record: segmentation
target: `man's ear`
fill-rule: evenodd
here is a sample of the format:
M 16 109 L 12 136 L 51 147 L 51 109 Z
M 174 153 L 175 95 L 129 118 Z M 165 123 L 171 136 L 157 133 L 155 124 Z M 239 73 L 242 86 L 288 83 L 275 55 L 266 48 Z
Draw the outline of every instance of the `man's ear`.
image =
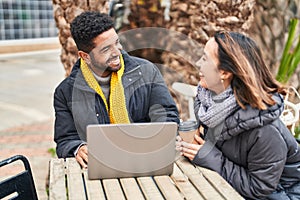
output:
M 80 57 L 81 58 L 87 63 L 90 63 L 89 59 L 90 60 L 89 54 L 88 54 L 83 51 L 80 51 L 79 49 L 78 54 Z

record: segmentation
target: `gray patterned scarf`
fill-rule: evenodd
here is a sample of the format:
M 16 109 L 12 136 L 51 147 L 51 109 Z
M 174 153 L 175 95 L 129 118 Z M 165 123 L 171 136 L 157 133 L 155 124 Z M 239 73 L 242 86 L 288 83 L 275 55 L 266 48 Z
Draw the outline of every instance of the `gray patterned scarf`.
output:
M 200 101 L 200 105 L 198 113 L 199 120 L 208 127 L 212 128 L 216 126 L 225 120 L 238 106 L 231 87 L 230 85 L 226 90 L 221 93 L 217 95 L 209 90 L 205 89 L 200 86 L 198 86 L 197 93 L 197 100 Z

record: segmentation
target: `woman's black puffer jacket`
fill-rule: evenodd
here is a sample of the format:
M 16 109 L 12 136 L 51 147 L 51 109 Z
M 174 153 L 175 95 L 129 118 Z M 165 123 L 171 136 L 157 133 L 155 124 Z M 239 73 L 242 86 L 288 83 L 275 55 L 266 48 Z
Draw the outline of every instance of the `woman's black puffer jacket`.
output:
M 268 107 L 267 111 L 254 109 L 249 106 L 244 110 L 240 108 L 228 116 L 224 123 L 212 129 L 208 129 L 206 135 L 206 141 L 204 145 L 198 152 L 193 161 L 196 164 L 213 170 L 217 172 L 224 178 L 243 196 L 247 199 L 287 199 L 300 199 L 300 150 L 297 142 L 291 133 L 279 118 L 283 110 L 283 98 L 279 95 L 274 95 L 273 98 L 278 104 Z M 195 113 L 198 113 L 199 108 L 195 101 Z

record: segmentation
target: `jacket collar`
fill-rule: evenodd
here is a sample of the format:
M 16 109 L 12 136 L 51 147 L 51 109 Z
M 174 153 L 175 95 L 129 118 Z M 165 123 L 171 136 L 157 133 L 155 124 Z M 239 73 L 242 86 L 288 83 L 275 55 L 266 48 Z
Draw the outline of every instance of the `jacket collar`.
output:
M 273 95 L 273 99 L 275 100 L 276 104 L 272 106 L 270 106 L 265 110 L 261 110 L 255 109 L 247 105 L 245 110 L 241 109 L 241 108 L 235 112 L 225 120 L 222 132 L 220 136 L 221 136 L 220 140 L 227 140 L 234 136 L 238 135 L 242 132 L 250 130 L 261 127 L 274 121 L 278 119 L 283 111 L 284 107 L 284 101 L 283 97 L 279 94 L 277 93 Z
M 130 56 L 129 55 L 127 52 L 123 51 L 121 51 L 124 61 L 125 65 L 125 68 L 124 73 L 131 71 L 139 66 L 139 63 Z

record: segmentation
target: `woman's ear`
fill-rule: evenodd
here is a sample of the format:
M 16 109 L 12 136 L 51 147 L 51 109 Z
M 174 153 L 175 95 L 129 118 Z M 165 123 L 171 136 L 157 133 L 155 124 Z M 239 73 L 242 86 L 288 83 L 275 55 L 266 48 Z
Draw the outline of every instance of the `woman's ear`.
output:
M 233 78 L 233 74 L 230 72 L 222 70 L 220 70 L 220 74 L 221 80 L 224 86 L 224 88 L 227 88 L 230 84 L 231 86 L 231 82 Z
M 231 82 L 232 78 L 233 78 L 233 74 L 230 72 L 222 70 L 220 70 L 221 79 L 224 81 L 226 80 L 230 82 Z

